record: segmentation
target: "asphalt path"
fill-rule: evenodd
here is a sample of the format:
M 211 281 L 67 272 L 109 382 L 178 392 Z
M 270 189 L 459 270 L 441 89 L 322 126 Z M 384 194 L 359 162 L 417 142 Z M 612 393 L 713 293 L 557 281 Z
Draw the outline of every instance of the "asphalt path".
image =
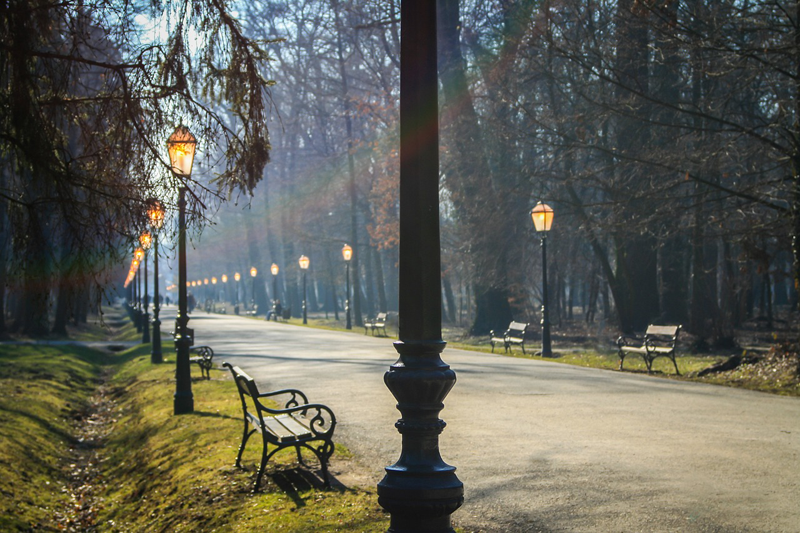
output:
M 447 424 L 440 440 L 441 453 L 465 484 L 465 505 L 454 514 L 455 523 L 471 531 L 504 532 L 563 531 L 621 531 L 800 532 L 800 399 L 621 372 L 581 368 L 545 361 L 446 349 L 442 357 L 457 373 L 457 382 L 440 414 Z M 399 415 L 382 375 L 397 358 L 390 339 L 315 329 L 240 317 L 194 313 L 190 325 L 196 332 L 196 343 L 213 345 L 216 362 L 228 361 L 247 370 L 265 390 L 292 386 L 306 391 L 310 400 L 328 404 L 338 416 L 337 438 L 362 460 L 368 485 L 381 480 L 383 467 L 399 458 L 400 437 L 393 425 Z M 196 408 L 201 409 L 202 398 L 195 398 Z

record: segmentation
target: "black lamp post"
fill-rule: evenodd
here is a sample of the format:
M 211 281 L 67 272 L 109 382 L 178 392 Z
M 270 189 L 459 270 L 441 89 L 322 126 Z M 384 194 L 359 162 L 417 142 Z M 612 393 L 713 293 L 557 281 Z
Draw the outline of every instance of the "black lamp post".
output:
M 542 344 L 541 357 L 552 357 L 549 314 L 547 274 L 546 244 L 547 240 L 546 237 L 551 228 L 554 216 L 552 208 L 540 201 L 531 211 L 531 215 L 536 231 L 540 234 L 542 253 L 542 275 L 543 279 L 542 312 Z
M 141 264 L 144 260 L 144 252 L 141 248 L 137 248 L 134 253 L 137 261 L 136 291 L 137 295 L 137 308 L 136 312 L 137 320 L 137 332 L 142 334 L 143 328 L 143 321 L 141 281 Z
M 234 275 L 235 284 L 234 313 L 239 316 L 239 284 L 241 277 L 240 273 L 236 272 Z
M 391 514 L 390 532 L 430 532 L 453 533 L 449 516 L 463 504 L 463 485 L 456 475 L 454 468 L 443 461 L 439 451 L 439 436 L 446 424 L 439 417 L 444 399 L 456 382 L 455 372 L 439 357 L 445 346 L 441 333 L 441 287 L 439 221 L 439 158 L 437 115 L 437 82 L 436 2 L 425 0 L 401 0 L 401 15 L 400 154 L 399 341 L 394 343 L 400 359 L 385 373 L 384 381 L 394 396 L 402 416 L 394 425 L 402 435 L 402 448 L 398 462 L 385 468 L 386 474 L 378 485 L 379 504 Z
M 213 295 L 213 300 L 215 305 L 218 299 L 218 295 L 216 287 L 217 281 L 218 281 L 216 277 L 212 277 L 211 279 Z
M 137 290 L 138 280 L 138 269 L 139 261 L 135 252 L 131 265 L 129 275 L 132 281 L 131 294 L 132 296 L 130 308 L 131 316 L 136 327 L 138 332 L 138 317 L 137 302 L 138 294 Z
M 350 306 L 350 261 L 352 258 L 353 251 L 352 247 L 347 244 L 346 243 L 342 249 L 343 258 L 346 263 L 346 296 L 345 303 L 346 325 L 346 329 L 352 329 Z
M 229 295 L 227 285 L 228 277 L 226 273 L 221 276 L 221 280 L 224 285 L 223 292 L 223 302 L 227 302 L 228 301 Z M 227 303 L 225 304 L 227 307 Z
M 257 268 L 252 266 L 250 270 L 251 280 L 251 308 L 255 311 L 256 307 L 255 296 L 255 279 L 257 275 Z
M 178 206 L 179 210 L 178 224 L 179 272 L 178 294 L 179 307 L 176 319 L 176 331 L 175 340 L 177 356 L 176 367 L 176 390 L 174 396 L 174 414 L 193 413 L 193 396 L 191 388 L 191 382 L 189 350 L 193 342 L 193 331 L 188 327 L 187 290 L 186 237 L 186 186 L 182 184 L 179 188 Z M 172 172 L 182 180 L 190 177 L 196 148 L 196 139 L 185 126 L 178 126 L 169 138 L 167 144 Z
M 308 257 L 302 254 L 298 261 L 299 266 L 303 273 L 303 300 L 302 304 L 303 320 L 303 324 L 307 324 L 307 293 L 306 276 L 307 270 L 310 265 L 310 261 Z
M 144 251 L 143 257 L 144 269 L 144 275 L 143 282 L 144 286 L 143 315 L 143 321 L 142 326 L 143 328 L 142 343 L 146 344 L 150 342 L 149 307 L 148 283 L 147 268 L 147 254 L 152 242 L 152 238 L 149 232 L 145 231 L 140 235 L 139 239 L 141 247 Z
M 272 300 L 272 313 L 271 315 L 276 322 L 278 320 L 277 313 L 278 292 L 277 291 L 277 277 L 279 273 L 279 267 L 275 262 L 271 266 L 270 270 L 273 277 Z
M 158 232 L 163 225 L 165 213 L 163 208 L 158 200 L 153 200 L 148 211 L 150 222 L 154 230 L 153 235 L 153 248 L 154 260 L 153 311 L 151 357 L 151 363 L 155 364 L 159 364 L 163 362 L 160 326 L 161 323 L 159 318 L 160 308 L 159 281 L 158 246 Z

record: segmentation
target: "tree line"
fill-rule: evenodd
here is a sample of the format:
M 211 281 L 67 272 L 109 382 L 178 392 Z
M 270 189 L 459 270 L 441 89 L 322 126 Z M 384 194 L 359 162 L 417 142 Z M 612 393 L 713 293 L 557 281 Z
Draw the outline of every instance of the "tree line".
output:
M 569 319 L 579 307 L 588 322 L 601 318 L 625 331 L 643 330 L 649 322 L 680 323 L 702 338 L 725 342 L 745 320 L 759 316 L 770 322 L 778 305 L 796 308 L 798 181 L 798 5 L 793 2 L 584 0 L 548 1 L 439 1 L 439 32 L 443 287 L 444 319 L 468 324 L 474 335 L 505 327 L 511 319 L 536 321 L 542 296 L 540 249 L 528 212 L 540 199 L 555 208 L 555 222 L 551 237 L 551 306 L 558 320 Z M 241 17 L 252 38 L 274 39 L 275 98 L 274 157 L 254 198 L 215 217 L 229 263 L 240 254 L 242 265 L 281 264 L 279 295 L 299 309 L 297 256 L 311 256 L 317 307 L 334 311 L 334 301 L 343 299 L 344 268 L 339 251 L 345 242 L 355 247 L 353 305 L 357 318 L 392 309 L 396 301 L 398 140 L 398 2 L 249 2 Z M 273 288 L 264 268 L 264 302 Z M 201 248 L 215 247 L 213 236 Z
M 655 2 L 647 0 L 438 0 L 440 95 L 439 121 L 441 132 L 442 289 L 445 320 L 467 324 L 474 335 L 505 327 L 511 319 L 535 322 L 541 301 L 541 254 L 528 212 L 540 200 L 556 210 L 550 238 L 550 298 L 556 322 L 570 319 L 577 308 L 588 323 L 600 319 L 625 331 L 642 330 L 650 322 L 680 323 L 702 338 L 725 342 L 744 321 L 757 316 L 771 322 L 778 306 L 796 308 L 800 187 L 798 176 L 799 50 L 798 3 L 787 1 L 694 0 Z M 277 296 L 299 314 L 301 273 L 296 261 L 301 254 L 311 257 L 309 277 L 316 308 L 335 313 L 344 297 L 342 245 L 354 247 L 352 307 L 357 325 L 364 315 L 396 309 L 399 128 L 399 1 L 253 1 L 236 5 L 242 41 L 263 47 L 254 59 L 269 60 L 270 99 L 259 116 L 270 131 L 271 162 L 261 170 L 264 154 L 233 142 L 231 146 L 256 157 L 242 188 L 218 187 L 209 177 L 195 188 L 227 196 L 220 208 L 194 204 L 198 222 L 210 223 L 190 257 L 189 278 L 241 272 L 246 280 L 251 265 L 259 270 L 255 299 L 263 304 Z M 223 125 L 246 120 L 245 90 L 235 83 L 211 94 L 208 106 Z M 192 83 L 229 76 L 230 70 L 218 67 L 190 75 Z M 270 263 L 279 264 L 279 293 L 273 295 Z M 196 135 L 203 142 L 224 144 L 214 130 Z M 208 149 L 225 163 L 238 160 L 223 150 Z
M 104 288 L 125 277 L 117 265 L 128 263 L 139 235 L 148 227 L 146 211 L 155 198 L 170 210 L 175 210 L 177 179 L 172 175 L 164 147 L 165 140 L 178 125 L 187 125 L 206 140 L 204 164 L 215 180 L 213 189 L 196 180 L 190 184 L 190 209 L 194 226 L 203 225 L 202 207 L 218 202 L 219 191 L 252 190 L 260 179 L 270 150 L 266 119 L 271 81 L 262 75 L 268 56 L 261 46 L 244 35 L 227 2 L 137 2 L 14 0 L 0 4 L 0 172 L 0 287 L 0 334 L 8 329 L 28 335 L 65 334 L 68 321 L 85 322 L 90 302 L 97 310 Z

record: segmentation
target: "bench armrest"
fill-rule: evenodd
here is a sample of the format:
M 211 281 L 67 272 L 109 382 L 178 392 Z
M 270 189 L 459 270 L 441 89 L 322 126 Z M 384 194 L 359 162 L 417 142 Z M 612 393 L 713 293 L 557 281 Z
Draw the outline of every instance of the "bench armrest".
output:
M 617 339 L 616 343 L 619 348 L 626 346 L 630 346 L 636 344 L 642 344 L 644 341 L 644 339 L 632 336 L 621 336 Z
M 263 411 L 272 415 L 300 413 L 307 418 L 309 428 L 316 437 L 328 437 L 332 434 L 336 424 L 336 419 L 331 409 L 322 404 L 308 404 L 282 409 L 272 409 L 264 406 L 256 400 L 258 409 Z
M 308 400 L 306 396 L 302 391 L 295 389 L 282 389 L 280 390 L 272 391 L 260 393 L 258 396 L 260 398 L 273 396 L 283 394 L 291 394 L 291 398 L 285 403 L 285 408 L 290 408 L 302 405 L 308 405 Z M 299 396 L 302 400 L 302 402 L 297 401 Z

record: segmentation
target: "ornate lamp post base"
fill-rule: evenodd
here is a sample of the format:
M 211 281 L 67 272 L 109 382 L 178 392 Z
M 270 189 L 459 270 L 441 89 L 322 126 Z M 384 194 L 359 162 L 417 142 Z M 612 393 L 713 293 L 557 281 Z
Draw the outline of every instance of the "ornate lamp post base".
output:
M 463 484 L 455 474 L 456 468 L 445 463 L 439 453 L 438 439 L 446 424 L 439 416 L 445 398 L 456 382 L 455 372 L 439 357 L 446 344 L 442 341 L 411 343 L 399 341 L 393 344 L 400 355 L 400 360 L 389 368 L 384 377 L 385 383 L 397 400 L 402 417 L 395 425 L 403 437 L 401 456 L 396 463 L 385 468 L 386 475 L 378 485 L 379 504 L 391 513 L 391 525 L 388 531 L 394 533 L 418 531 L 448 533 L 453 531 L 449 516 L 463 504 Z

